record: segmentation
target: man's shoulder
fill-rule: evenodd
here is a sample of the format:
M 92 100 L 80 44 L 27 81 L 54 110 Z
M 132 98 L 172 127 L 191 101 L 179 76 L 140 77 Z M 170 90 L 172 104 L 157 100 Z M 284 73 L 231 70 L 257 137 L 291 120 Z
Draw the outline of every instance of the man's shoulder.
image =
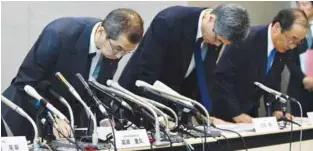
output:
M 44 28 L 44 31 L 54 31 L 58 33 L 63 32 L 70 32 L 75 30 L 78 29 L 80 30 L 87 26 L 91 26 L 101 21 L 101 20 L 97 18 L 85 17 L 62 17 L 64 18 L 59 18 L 52 21 Z
M 171 6 L 159 12 L 156 16 L 157 17 L 161 17 L 169 19 L 180 19 L 186 17 L 191 16 L 195 14 L 200 14 L 202 10 L 206 9 L 205 8 L 197 7 L 178 6 Z
M 243 42 L 241 45 L 251 47 L 247 45 L 253 44 L 252 45 L 256 44 L 256 40 L 257 42 L 261 42 L 263 38 L 267 36 L 268 29 L 268 25 L 259 25 L 255 26 L 251 26 L 250 29 L 249 33 L 247 37 Z

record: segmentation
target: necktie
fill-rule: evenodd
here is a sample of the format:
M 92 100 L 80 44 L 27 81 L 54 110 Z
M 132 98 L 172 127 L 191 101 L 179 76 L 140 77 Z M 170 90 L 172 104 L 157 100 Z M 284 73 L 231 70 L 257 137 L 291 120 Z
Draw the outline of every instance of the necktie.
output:
M 114 60 L 106 58 L 107 57 L 102 56 L 102 60 L 100 64 L 100 68 L 97 79 L 96 79 L 99 83 L 104 84 L 106 84 L 106 82 L 108 79 L 112 79 L 115 72 L 117 68 L 118 62 L 118 60 Z
M 210 113 L 211 109 L 212 111 L 212 101 L 210 98 L 208 89 L 207 84 L 205 77 L 203 62 L 202 57 L 201 48 L 202 38 L 199 38 L 196 43 L 195 50 L 195 56 L 196 70 L 198 82 L 199 90 L 200 88 L 201 100 L 202 103 Z
M 268 56 L 267 63 L 266 74 L 267 76 L 270 70 L 272 65 L 275 58 L 275 57 L 277 50 L 276 52 L 275 47 L 270 53 L 269 58 Z
M 95 79 L 97 79 L 98 76 L 100 71 L 101 65 L 101 64 L 103 57 L 101 56 L 93 72 L 92 77 Z

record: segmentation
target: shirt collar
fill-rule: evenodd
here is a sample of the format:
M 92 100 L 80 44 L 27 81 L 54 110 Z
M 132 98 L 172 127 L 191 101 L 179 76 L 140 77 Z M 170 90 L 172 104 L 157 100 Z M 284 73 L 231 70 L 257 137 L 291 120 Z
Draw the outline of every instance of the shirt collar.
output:
M 274 46 L 271 35 L 271 28 L 272 24 L 271 23 L 268 27 L 268 35 L 267 40 L 268 38 L 267 44 L 268 42 L 267 49 L 267 55 L 269 58 L 269 56 L 271 52 L 274 48 Z
M 101 23 L 102 22 L 99 22 L 95 24 L 92 30 L 90 38 L 89 53 L 90 54 L 98 52 L 99 52 L 101 51 L 96 47 L 95 40 L 95 36 L 96 30 Z M 98 49 L 99 51 L 97 51 Z

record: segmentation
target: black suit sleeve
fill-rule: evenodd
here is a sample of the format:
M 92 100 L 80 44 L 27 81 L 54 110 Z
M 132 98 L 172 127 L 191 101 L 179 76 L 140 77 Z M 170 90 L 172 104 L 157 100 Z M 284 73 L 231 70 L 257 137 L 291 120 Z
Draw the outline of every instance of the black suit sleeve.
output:
M 48 72 L 49 68 L 55 63 L 56 57 L 58 53 L 57 50 L 59 46 L 59 42 L 57 34 L 55 31 L 46 29 L 42 33 L 36 42 L 27 55 L 19 69 L 16 78 L 12 82 L 10 86 L 3 92 L 3 95 L 25 110 L 30 116 L 34 118 L 36 111 L 33 104 L 32 98 L 27 95 L 24 91 L 23 88 L 26 84 L 33 85 L 40 81 Z M 11 130 L 14 135 L 25 135 L 29 140 L 33 133 L 32 128 L 27 120 L 16 113 L 6 105 L 2 104 L 1 110 L 1 114 L 3 118 L 7 123 Z M 23 124 L 23 129 L 20 128 Z
M 54 30 L 50 29 L 45 29 L 41 34 L 25 58 L 21 66 L 20 67 L 16 77 L 12 84 L 16 86 L 25 86 L 23 85 L 28 84 L 32 85 L 41 80 L 49 70 L 54 64 L 58 54 L 58 49 L 60 46 L 60 40 L 58 39 L 58 35 Z
M 276 73 L 278 74 L 275 74 L 273 79 L 273 83 L 270 83 L 272 84 L 268 86 L 273 89 L 278 91 L 279 93 L 281 90 L 281 78 L 282 74 L 281 74 L 284 68 L 284 64 L 282 67 L 282 68 L 273 69 L 273 70 L 277 70 Z M 264 102 L 266 106 L 266 102 L 272 102 L 272 112 L 281 110 L 281 104 L 280 102 L 275 100 L 275 96 L 274 98 L 271 94 L 265 93 L 264 94 L 264 99 L 265 101 Z
M 139 72 L 138 79 L 145 81 L 151 84 L 152 84 L 159 78 L 163 64 L 164 55 L 166 52 L 171 39 L 170 37 L 171 33 L 171 30 L 167 21 L 164 16 L 157 16 L 153 21 L 150 27 L 145 35 L 145 37 L 141 44 L 142 44 L 139 49 L 141 49 L 142 53 Z
M 299 81 L 297 82 L 302 83 L 302 81 L 305 76 L 301 69 L 299 60 L 300 59 L 299 56 L 300 52 L 302 52 L 304 48 L 300 47 L 296 49 L 291 51 L 288 51 L 286 55 L 287 55 L 286 62 L 286 64 L 289 70 L 291 75 L 296 79 L 293 80 Z
M 241 114 L 242 112 L 237 98 L 235 92 L 235 86 L 236 82 L 235 79 L 236 74 L 237 66 L 241 58 L 239 54 L 240 54 L 241 48 L 238 48 L 234 46 L 227 46 L 224 51 L 224 53 L 217 65 L 217 67 L 215 71 L 216 76 L 216 80 L 214 88 L 215 103 L 214 104 L 218 105 L 218 107 L 214 107 L 213 112 L 217 113 L 217 115 L 223 114 L 220 112 L 224 112 L 222 117 L 228 119 L 235 117 Z M 214 108 L 218 110 L 219 111 L 215 111 L 214 112 Z M 225 109 L 225 111 L 221 111 L 221 109 Z

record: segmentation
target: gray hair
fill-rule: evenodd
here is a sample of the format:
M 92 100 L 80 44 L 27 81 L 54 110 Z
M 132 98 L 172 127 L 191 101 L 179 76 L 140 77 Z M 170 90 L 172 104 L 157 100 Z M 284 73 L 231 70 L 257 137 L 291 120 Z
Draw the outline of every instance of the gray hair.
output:
M 104 20 L 103 19 L 102 25 L 105 29 L 107 33 L 107 38 L 111 39 L 116 40 L 121 33 L 126 34 L 127 38 L 130 42 L 134 44 L 139 43 L 139 42 L 142 38 L 143 34 L 143 21 L 140 15 L 135 11 L 130 9 L 124 8 L 120 8 L 112 11 L 108 14 Z
M 246 9 L 244 7 L 234 4 L 221 4 L 216 7 L 212 12 L 216 17 L 215 19 L 214 30 L 216 34 L 222 36 L 233 43 L 237 44 L 241 42 L 246 39 L 246 38 L 249 33 L 250 22 L 250 18 L 248 13 Z

